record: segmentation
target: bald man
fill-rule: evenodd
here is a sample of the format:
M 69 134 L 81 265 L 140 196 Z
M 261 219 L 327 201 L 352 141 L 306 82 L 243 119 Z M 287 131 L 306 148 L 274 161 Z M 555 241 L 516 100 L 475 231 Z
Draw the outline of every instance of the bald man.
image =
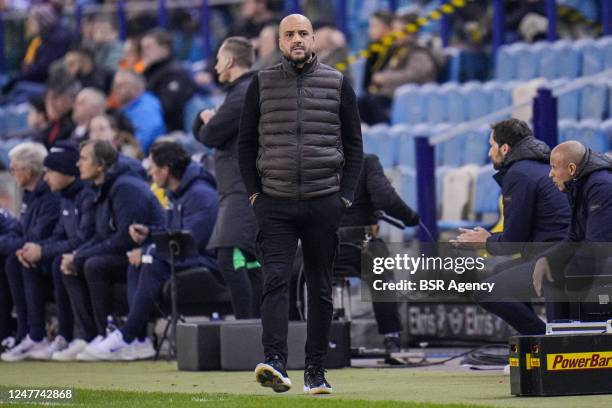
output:
M 550 176 L 559 190 L 567 193 L 572 211 L 572 218 L 566 239 L 548 251 L 536 262 L 532 278 L 535 292 L 540 295 L 545 284 L 562 281 L 566 272 L 574 274 L 597 274 L 601 259 L 596 259 L 592 251 L 597 245 L 582 246 L 579 250 L 576 244 L 581 242 L 594 243 L 612 242 L 612 160 L 602 153 L 595 152 L 576 141 L 569 141 L 556 146 L 551 153 L 551 167 Z
M 287 349 L 289 281 L 298 241 L 301 241 L 308 292 L 308 323 L 306 345 L 306 369 L 304 375 L 304 391 L 311 394 L 331 393 L 332 389 L 325 378 L 323 366 L 327 352 L 333 307 L 331 282 L 333 262 L 338 244 L 337 232 L 343 209 L 351 206 L 363 159 L 360 123 L 354 90 L 340 72 L 319 62 L 313 51 L 315 42 L 311 22 L 302 15 L 294 14 L 283 19 L 279 27 L 279 47 L 283 55 L 282 63 L 260 71 L 254 78 L 248 88 L 241 116 L 239 150 L 240 169 L 259 227 L 258 242 L 264 274 L 264 284 L 261 309 L 265 362 L 257 366 L 255 372 L 257 381 L 279 393 L 290 389 L 291 382 L 286 373 Z
M 95 88 L 89 87 L 83 89 L 77 94 L 72 111 L 72 119 L 76 126 L 70 138 L 78 143 L 79 143 L 88 138 L 88 130 L 90 121 L 95 117 L 104 113 L 106 109 L 106 97 L 103 92 Z

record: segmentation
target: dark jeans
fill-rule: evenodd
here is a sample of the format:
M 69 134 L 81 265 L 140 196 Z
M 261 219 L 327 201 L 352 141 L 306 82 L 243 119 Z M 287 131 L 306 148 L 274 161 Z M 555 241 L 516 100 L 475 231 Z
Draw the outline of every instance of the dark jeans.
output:
M 392 103 L 392 99 L 388 97 L 380 95 L 374 95 L 367 93 L 358 99 L 358 106 L 361 120 L 369 125 L 372 125 L 380 123 L 390 123 L 390 110 Z
M 113 286 L 117 283 L 125 283 L 127 269 L 129 265 L 128 260 L 126 255 L 103 255 L 101 256 L 95 256 L 87 259 L 84 265 L 84 274 L 89 290 L 93 314 L 97 332 L 100 335 L 106 335 L 107 317 L 113 313 L 114 295 Z
M 289 284 L 294 259 L 299 239 L 302 244 L 304 259 L 304 268 L 308 293 L 306 354 L 306 364 L 322 366 L 327 353 L 333 308 L 332 297 L 332 269 L 338 243 L 337 231 L 342 213 L 343 205 L 338 192 L 321 197 L 305 200 L 292 200 L 275 198 L 262 193 L 255 202 L 254 209 L 259 227 L 258 246 L 263 267 L 264 281 L 261 310 L 263 329 L 262 340 L 266 357 L 277 353 L 287 362 L 287 341 L 289 310 Z
M 494 291 L 490 293 L 482 293 L 476 296 L 475 300 L 486 310 L 500 317 L 514 328 L 520 335 L 538 335 L 545 334 L 546 325 L 535 312 L 530 302 L 525 299 L 537 297 L 532 287 L 532 277 L 534 266 L 534 261 L 527 261 L 519 259 L 515 259 L 499 265 L 495 268 L 496 274 L 484 281 L 495 283 Z M 556 281 L 554 286 L 545 282 L 543 286 L 544 297 L 554 298 L 558 301 L 546 301 L 546 314 L 549 321 L 569 318 L 569 306 L 566 302 L 558 302 L 563 290 L 559 285 L 561 283 Z
M 232 306 L 236 319 L 243 319 L 256 318 L 260 316 L 260 311 L 262 284 L 261 268 L 249 269 L 245 267 L 237 267 L 234 263 L 234 254 L 235 248 L 223 247 L 217 249 L 217 263 L 224 280 L 230 290 L 232 302 Z M 251 261 L 256 258 L 244 251 L 242 251 L 247 261 Z
M 402 329 L 397 302 L 381 302 L 373 301 L 372 304 L 376 321 L 378 326 L 379 334 L 384 334 L 400 332 Z M 361 277 L 361 252 L 359 249 L 350 247 L 341 243 L 339 252 L 334 264 L 334 270 L 337 271 L 339 270 L 346 271 L 350 270 L 355 272 L 350 276 L 356 276 Z M 393 281 L 393 276 L 386 273 L 380 276 L 390 281 Z M 367 286 L 372 290 L 372 285 Z

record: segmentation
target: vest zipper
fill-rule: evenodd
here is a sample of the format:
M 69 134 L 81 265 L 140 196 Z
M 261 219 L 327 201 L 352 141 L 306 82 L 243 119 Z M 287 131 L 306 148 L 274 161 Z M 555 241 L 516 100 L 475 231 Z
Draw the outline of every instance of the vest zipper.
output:
M 298 181 L 297 185 L 298 191 L 298 200 L 302 200 L 301 193 L 301 161 L 302 139 L 302 134 L 301 136 L 302 129 L 301 125 L 302 115 L 302 77 L 298 75 L 297 82 L 297 96 L 298 100 L 297 125 L 297 170 Z

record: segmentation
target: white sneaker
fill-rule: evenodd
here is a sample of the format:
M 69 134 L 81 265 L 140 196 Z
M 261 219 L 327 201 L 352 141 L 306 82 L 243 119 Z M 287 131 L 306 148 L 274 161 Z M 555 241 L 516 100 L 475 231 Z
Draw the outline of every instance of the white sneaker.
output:
M 15 362 L 24 360 L 31 357 L 30 355 L 46 348 L 50 345 L 46 338 L 38 342 L 34 342 L 28 335 L 17 345 L 10 350 L 0 355 L 0 360 L 8 362 Z
M 30 353 L 29 358 L 36 360 L 51 360 L 53 353 L 66 349 L 68 347 L 68 343 L 63 336 L 59 335 L 55 337 L 54 341 L 49 344 L 46 348 L 42 349 L 34 350 Z
M 89 355 L 97 360 L 104 360 L 113 361 L 131 358 L 130 353 L 130 345 L 124 341 L 122 333 L 118 330 L 116 330 L 111 333 L 101 342 L 94 346 L 88 346 L 87 352 Z
M 89 354 L 89 350 L 94 347 L 96 346 L 100 343 L 105 339 L 103 336 L 99 335 L 98 336 L 94 338 L 91 342 L 89 342 L 81 352 L 76 355 L 76 359 L 79 361 L 96 361 L 99 360 L 95 358 Z
M 74 339 L 67 347 L 62 350 L 53 353 L 51 359 L 55 361 L 73 361 L 77 359 L 77 355 L 83 351 L 89 343 L 82 339 Z
M 156 352 L 153 346 L 153 344 L 150 338 L 146 337 L 142 342 L 137 339 L 131 344 L 132 348 L 132 352 L 135 354 L 136 360 L 144 360 L 152 358 L 155 356 Z
M 11 336 L 7 337 L 0 342 L 0 347 L 7 351 L 15 347 L 15 338 Z

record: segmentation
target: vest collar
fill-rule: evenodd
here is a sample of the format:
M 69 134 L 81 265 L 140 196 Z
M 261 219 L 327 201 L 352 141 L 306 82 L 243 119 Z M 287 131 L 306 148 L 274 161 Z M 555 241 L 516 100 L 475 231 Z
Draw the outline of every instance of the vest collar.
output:
M 317 68 L 319 64 L 317 56 L 313 52 L 311 59 L 305 63 L 302 69 L 297 68 L 296 64 L 283 56 L 282 61 L 283 70 L 288 73 L 294 76 L 306 75 L 312 72 Z

